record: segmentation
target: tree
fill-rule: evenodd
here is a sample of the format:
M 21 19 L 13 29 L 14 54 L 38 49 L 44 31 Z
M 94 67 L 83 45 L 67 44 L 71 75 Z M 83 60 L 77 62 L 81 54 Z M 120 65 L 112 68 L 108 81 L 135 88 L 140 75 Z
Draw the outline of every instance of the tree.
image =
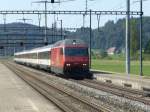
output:
M 145 54 L 150 54 L 150 40 L 149 40 L 146 45 L 144 51 Z
M 136 19 L 132 19 L 131 22 L 131 34 L 130 45 L 130 49 L 131 57 L 134 59 L 136 59 L 138 54 L 139 46 L 139 41 L 138 30 L 137 26 Z

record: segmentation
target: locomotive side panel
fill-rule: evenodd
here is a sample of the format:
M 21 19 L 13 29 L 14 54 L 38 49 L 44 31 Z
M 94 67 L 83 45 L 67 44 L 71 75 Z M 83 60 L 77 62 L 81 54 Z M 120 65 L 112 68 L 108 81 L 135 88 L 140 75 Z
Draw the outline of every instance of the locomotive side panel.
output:
M 65 73 L 64 72 L 64 68 L 63 70 L 64 64 L 63 51 L 61 47 L 57 47 L 59 48 L 53 48 L 51 52 L 52 53 L 51 58 L 51 70 L 56 73 L 61 74 Z

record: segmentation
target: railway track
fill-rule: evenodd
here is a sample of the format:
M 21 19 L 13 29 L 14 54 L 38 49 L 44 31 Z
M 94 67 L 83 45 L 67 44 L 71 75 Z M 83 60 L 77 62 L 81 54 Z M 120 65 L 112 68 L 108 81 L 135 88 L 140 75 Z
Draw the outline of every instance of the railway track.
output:
M 143 91 L 135 90 L 129 88 L 125 88 L 118 86 L 114 85 L 101 82 L 94 80 L 88 80 L 88 79 L 80 81 L 70 79 L 72 80 L 70 81 L 73 81 L 79 84 L 93 88 L 99 90 L 106 92 L 122 97 L 127 98 L 131 100 L 141 102 L 147 105 L 150 105 L 150 99 L 146 97 L 144 97 L 144 93 Z
M 55 82 L 48 82 L 43 79 L 40 75 L 35 74 L 35 72 L 29 71 L 28 71 L 25 69 L 24 69 L 18 65 L 11 63 L 5 63 L 7 62 L 3 63 L 11 70 L 25 81 L 34 88 L 38 91 L 48 99 L 54 103 L 62 110 L 65 112 L 112 112 L 109 107 L 101 106 L 90 101 L 92 100 L 86 97 L 82 96 L 81 96 L 77 93 L 72 92 L 68 89 L 64 88 L 62 85 L 54 83 Z

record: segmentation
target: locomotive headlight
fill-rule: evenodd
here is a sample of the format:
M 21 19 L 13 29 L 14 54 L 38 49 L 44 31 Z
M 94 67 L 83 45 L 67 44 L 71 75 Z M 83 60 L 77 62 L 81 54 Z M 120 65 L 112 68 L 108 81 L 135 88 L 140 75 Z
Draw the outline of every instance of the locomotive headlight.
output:
M 70 64 L 66 64 L 66 66 L 70 66 Z
M 83 66 L 87 66 L 87 64 L 83 64 Z

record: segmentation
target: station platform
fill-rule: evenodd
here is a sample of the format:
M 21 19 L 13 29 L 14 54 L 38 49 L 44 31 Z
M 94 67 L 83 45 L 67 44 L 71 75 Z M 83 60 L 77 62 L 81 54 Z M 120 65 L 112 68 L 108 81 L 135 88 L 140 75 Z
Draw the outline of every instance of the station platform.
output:
M 0 112 L 61 112 L 58 108 L 44 97 L 39 93 L 27 84 L 21 79 L 16 75 L 0 62 Z
M 92 70 L 92 71 L 94 74 L 94 78 L 100 81 L 105 82 L 112 83 L 112 84 L 121 86 L 128 87 L 139 90 L 143 90 L 150 93 L 150 77 L 140 76 L 132 75 L 128 75 L 116 73 L 108 73 L 97 70 Z

